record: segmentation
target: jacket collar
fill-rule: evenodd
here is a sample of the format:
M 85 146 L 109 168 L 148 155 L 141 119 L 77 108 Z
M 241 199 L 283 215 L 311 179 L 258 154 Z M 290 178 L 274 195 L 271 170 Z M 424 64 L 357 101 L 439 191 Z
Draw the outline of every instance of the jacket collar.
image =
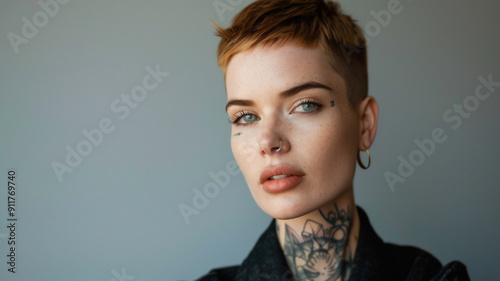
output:
M 276 232 L 275 220 L 273 220 L 267 229 L 261 236 L 248 256 L 239 268 L 236 280 L 263 280 L 261 281 L 268 280 L 291 280 L 291 272 L 289 269 L 279 242 Z

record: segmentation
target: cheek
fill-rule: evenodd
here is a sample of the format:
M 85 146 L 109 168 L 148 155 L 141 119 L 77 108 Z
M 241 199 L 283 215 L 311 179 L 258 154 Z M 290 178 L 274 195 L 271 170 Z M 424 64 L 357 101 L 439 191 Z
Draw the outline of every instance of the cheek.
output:
M 346 169 L 350 169 L 351 164 L 355 162 L 356 158 L 356 150 L 358 141 L 355 127 L 347 123 L 331 122 L 322 122 L 321 125 L 312 127 L 303 134 L 302 134 L 298 143 L 301 156 L 302 159 L 306 160 L 306 165 L 321 173 L 321 177 L 327 177 L 335 175 L 338 176 L 338 172 L 342 172 L 342 174 L 349 174 Z
M 246 179 L 253 168 L 254 169 L 258 167 L 257 157 L 259 152 L 257 145 L 256 140 L 248 131 L 233 130 L 231 138 L 231 148 L 233 155 L 239 166 Z M 233 136 L 239 133 L 242 132 L 240 135 Z
M 243 165 L 244 163 L 242 161 L 245 149 L 244 150 L 245 144 L 245 143 L 240 141 L 239 137 L 236 137 L 232 136 L 231 139 L 231 149 L 234 157 L 241 169 L 243 170 Z

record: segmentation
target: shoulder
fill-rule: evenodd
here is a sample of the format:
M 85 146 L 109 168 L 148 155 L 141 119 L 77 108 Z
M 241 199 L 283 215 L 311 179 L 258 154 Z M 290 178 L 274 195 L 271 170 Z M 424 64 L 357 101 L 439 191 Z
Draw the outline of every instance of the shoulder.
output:
M 393 244 L 384 242 L 376 233 L 372 227 L 367 215 L 362 209 L 358 207 L 358 212 L 361 224 L 360 227 L 359 239 L 351 275 L 352 280 L 419 280 L 423 281 L 452 280 L 470 280 L 465 267 L 461 262 L 452 262 L 443 267 L 438 259 L 428 252 L 417 247 Z
M 402 246 L 389 243 L 384 243 L 384 259 L 387 265 L 390 265 L 391 272 L 401 277 L 406 276 L 407 279 L 412 280 L 429 280 L 440 271 L 442 265 L 438 259 L 428 252 L 416 247 L 410 246 Z
M 239 266 L 233 266 L 229 267 L 225 267 L 216 269 L 214 269 L 207 274 L 196 280 L 197 281 L 229 281 L 236 280 L 236 276 L 239 268 Z
M 405 278 L 400 280 L 423 280 L 440 281 L 444 280 L 469 281 L 470 279 L 464 264 L 458 261 L 452 261 L 444 266 L 431 254 L 419 248 L 410 246 L 402 246 L 386 243 L 385 248 L 387 249 L 388 257 L 392 264 L 391 268 Z

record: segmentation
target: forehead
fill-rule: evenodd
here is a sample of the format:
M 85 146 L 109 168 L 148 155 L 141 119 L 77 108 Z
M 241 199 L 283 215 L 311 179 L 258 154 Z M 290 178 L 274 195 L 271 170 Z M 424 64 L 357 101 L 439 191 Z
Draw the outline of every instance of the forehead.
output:
M 237 54 L 232 58 L 228 65 L 225 79 L 228 98 L 248 98 L 248 95 L 265 92 L 268 93 L 279 92 L 299 84 L 313 81 L 327 85 L 339 91 L 345 91 L 345 85 L 343 80 L 338 73 L 335 72 L 331 64 L 331 60 L 320 46 L 312 49 L 296 46 L 288 43 L 287 45 L 276 47 L 259 46 Z

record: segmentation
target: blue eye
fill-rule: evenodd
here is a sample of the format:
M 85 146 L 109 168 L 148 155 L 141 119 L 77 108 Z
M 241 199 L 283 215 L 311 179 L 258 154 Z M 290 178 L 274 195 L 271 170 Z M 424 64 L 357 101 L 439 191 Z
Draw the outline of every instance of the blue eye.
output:
M 243 126 L 252 124 L 254 122 L 260 120 L 259 117 L 253 114 L 246 112 L 239 112 L 239 113 L 235 115 L 235 117 L 231 120 L 230 120 L 232 124 L 237 125 L 243 125 Z
M 315 110 L 317 108 L 317 104 L 313 103 L 304 103 L 300 105 L 300 106 L 304 112 L 309 112 Z
M 251 123 L 258 120 L 257 116 L 256 116 L 252 114 L 248 114 L 243 116 L 242 117 L 241 119 L 246 123 Z
M 321 107 L 321 105 L 315 102 L 305 100 L 295 108 L 295 111 L 299 113 L 311 113 L 317 110 Z

